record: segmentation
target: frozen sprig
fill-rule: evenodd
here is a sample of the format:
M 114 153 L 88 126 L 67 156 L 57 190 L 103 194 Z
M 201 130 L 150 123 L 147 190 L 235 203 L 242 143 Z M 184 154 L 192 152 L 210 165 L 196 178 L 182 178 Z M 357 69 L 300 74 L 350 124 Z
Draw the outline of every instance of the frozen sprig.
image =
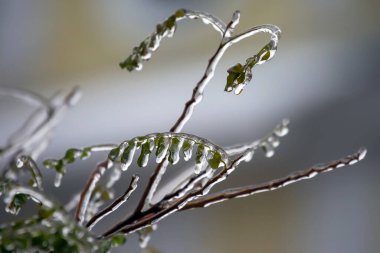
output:
M 160 45 L 162 39 L 166 37 L 172 37 L 176 29 L 178 21 L 186 18 L 191 19 L 200 19 L 206 24 L 210 24 L 218 31 L 223 34 L 226 28 L 225 24 L 220 20 L 212 15 L 211 14 L 199 11 L 195 11 L 184 9 L 179 9 L 162 23 L 157 25 L 155 31 L 151 35 L 141 42 L 139 46 L 133 48 L 132 54 L 124 61 L 119 64 L 122 69 L 126 69 L 129 71 L 138 70 L 142 70 L 142 62 L 150 59 L 154 51 L 157 50 Z
M 225 91 L 230 92 L 235 90 L 235 94 L 240 94 L 245 86 L 251 81 L 252 77 L 252 70 L 254 66 L 264 63 L 272 58 L 276 49 L 275 44 L 274 46 L 273 40 L 264 47 L 255 55 L 247 59 L 245 64 L 243 65 L 239 63 L 233 66 L 227 70 L 228 74 L 225 89 Z
M 225 86 L 225 91 L 230 92 L 235 90 L 235 94 L 240 94 L 244 88 L 252 79 L 252 68 L 256 65 L 262 64 L 271 59 L 274 55 L 277 49 L 278 40 L 281 32 L 278 27 L 271 25 L 265 25 L 253 28 L 236 36 L 232 36 L 234 29 L 239 22 L 240 18 L 240 11 L 235 11 L 231 21 L 227 26 L 221 21 L 210 14 L 201 12 L 197 12 L 184 9 L 180 9 L 161 24 L 156 25 L 156 31 L 150 36 L 145 39 L 139 46 L 134 48 L 132 54 L 124 61 L 120 63 L 120 67 L 129 70 L 127 71 L 141 70 L 143 65 L 142 62 L 150 59 L 153 51 L 154 51 L 159 47 L 161 39 L 165 37 L 172 37 L 176 28 L 177 22 L 178 21 L 185 18 L 196 19 L 200 18 L 205 24 L 213 24 L 214 28 L 222 33 L 222 42 L 217 52 L 223 53 L 228 47 L 244 38 L 254 35 L 258 31 L 271 33 L 272 37 L 269 43 L 262 48 L 258 53 L 251 57 L 249 57 L 244 65 L 238 63 L 227 70 L 228 74 L 227 78 L 227 82 Z M 213 61 L 221 57 L 221 54 L 220 57 L 214 57 Z
M 123 170 L 127 170 L 130 165 L 134 155 L 137 150 L 141 150 L 136 164 L 141 167 L 146 167 L 150 154 L 154 153 L 157 157 L 156 161 L 160 163 L 163 159 L 167 159 L 173 165 L 179 161 L 181 152 L 184 156 L 184 160 L 188 160 L 191 158 L 193 146 L 197 144 L 196 159 L 196 165 L 200 166 L 205 162 L 214 169 L 227 166 L 229 159 L 225 151 L 220 147 L 207 140 L 194 135 L 182 133 L 175 133 L 167 132 L 165 133 L 155 133 L 144 136 L 140 136 L 123 142 L 117 147 L 111 150 L 108 155 L 108 159 L 113 162 L 121 163 Z
M 14 156 L 16 165 L 7 170 L 0 178 L 0 195 L 3 194 L 8 211 L 16 214 L 29 198 L 38 203 L 40 208 L 37 216 L 31 219 L 0 226 L 0 252 L 26 251 L 51 252 L 108 252 L 113 247 L 120 246 L 126 242 L 126 235 L 133 232 L 139 232 L 141 246 L 145 247 L 152 231 L 156 229 L 156 223 L 171 214 L 178 211 L 208 206 L 229 199 L 243 197 L 261 192 L 274 190 L 285 186 L 347 165 L 351 165 L 364 158 L 366 152 L 363 148 L 354 154 L 333 162 L 324 164 L 258 185 L 228 189 L 219 193 L 209 194 L 211 188 L 227 179 L 240 163 L 251 159 L 254 151 L 259 148 L 263 149 L 267 157 L 271 157 L 279 143 L 279 138 L 288 133 L 288 121 L 284 120 L 272 133 L 254 142 L 223 149 L 205 139 L 189 134 L 179 133 L 190 118 L 196 105 L 202 101 L 205 88 L 214 75 L 217 64 L 227 49 L 235 43 L 261 32 L 269 33 L 271 37 L 270 42 L 255 55 L 247 59 L 245 65 L 238 63 L 229 69 L 225 90 L 239 95 L 251 79 L 253 67 L 269 60 L 274 56 L 281 33 L 280 29 L 273 25 L 263 25 L 254 27 L 237 35 L 232 34 L 240 19 L 240 11 L 234 12 L 231 21 L 226 25 L 216 17 L 203 12 L 180 9 L 161 24 L 157 25 L 156 31 L 142 42 L 120 66 L 130 71 L 142 69 L 142 62 L 150 59 L 152 54 L 159 46 L 162 39 L 173 35 L 178 21 L 185 18 L 202 20 L 205 24 L 209 24 L 221 34 L 222 39 L 215 53 L 210 59 L 203 76 L 197 84 L 181 115 L 168 133 L 158 133 L 134 138 L 117 145 L 105 145 L 93 146 L 81 149 L 69 149 L 62 159 L 45 161 L 45 166 L 55 170 L 57 174 L 55 185 L 59 186 L 62 177 L 66 171 L 66 165 L 89 158 L 93 152 L 108 151 L 108 157 L 98 164 L 90 176 L 81 193 L 66 208 L 71 209 L 77 204 L 75 219 L 68 218 L 68 212 L 45 195 L 39 170 L 34 160 L 46 147 L 53 128 L 59 120 L 62 113 L 76 102 L 79 96 L 78 90 L 74 89 L 68 94 L 59 94 L 52 99 L 48 100 L 22 90 L 0 88 L 0 95 L 10 95 L 40 107 L 8 141 L 8 145 L 0 149 L 0 158 Z M 97 222 L 123 205 L 137 187 L 138 176 L 133 176 L 129 186 L 124 193 L 105 208 L 99 211 L 101 206 L 114 197 L 113 184 L 120 179 L 121 170 L 127 170 L 132 163 L 135 153 L 140 150 L 136 163 L 141 167 L 147 166 L 150 156 L 156 156 L 156 161 L 159 165 L 152 175 L 136 209 L 122 221 L 104 233 L 96 237 L 88 232 Z M 181 154 L 186 162 L 191 159 L 195 147 L 195 171 L 166 193 L 155 203 L 152 198 L 168 164 L 178 164 Z M 19 174 L 26 167 L 31 173 L 30 187 L 21 185 Z M 114 169 L 105 184 L 99 181 L 109 169 Z M 81 226 L 84 221 L 88 221 L 85 226 Z
M 60 182 L 62 177 L 66 172 L 66 165 L 71 164 L 75 162 L 79 159 L 81 160 L 85 160 L 89 158 L 94 152 L 109 151 L 116 147 L 116 145 L 112 144 L 106 144 L 102 145 L 96 145 L 83 148 L 79 149 L 73 148 L 68 149 L 65 154 L 61 159 L 48 159 L 44 161 L 44 166 L 49 169 L 53 169 L 57 172 L 55 186 L 58 187 L 60 186 Z

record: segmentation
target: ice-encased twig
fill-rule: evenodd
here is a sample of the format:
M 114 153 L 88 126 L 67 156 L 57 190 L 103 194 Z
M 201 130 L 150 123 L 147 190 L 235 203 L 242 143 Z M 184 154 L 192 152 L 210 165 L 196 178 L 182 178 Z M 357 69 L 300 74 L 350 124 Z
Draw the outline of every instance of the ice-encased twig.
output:
M 52 200 L 47 197 L 44 193 L 39 191 L 36 189 L 29 187 L 26 186 L 12 185 L 7 193 L 7 197 L 3 200 L 5 201 L 9 201 L 10 202 L 6 204 L 9 204 L 17 194 L 24 194 L 29 196 L 35 202 L 48 208 L 54 208 L 55 210 L 53 216 L 55 217 L 59 220 L 65 223 L 65 222 L 69 222 L 69 218 L 68 218 L 66 213 Z
M 72 148 L 67 150 L 65 154 L 62 158 L 58 159 L 48 159 L 44 161 L 44 166 L 47 168 L 56 170 L 56 177 L 54 185 L 58 188 L 60 186 L 62 177 L 66 172 L 66 165 L 75 162 L 78 158 L 82 160 L 88 159 L 93 153 L 99 152 L 110 151 L 118 146 L 115 144 L 99 144 L 78 149 Z
M 271 157 L 274 153 L 274 149 L 278 147 L 280 143 L 279 140 L 280 137 L 283 137 L 288 134 L 289 130 L 288 126 L 290 121 L 287 119 L 283 119 L 281 123 L 280 123 L 274 128 L 272 132 L 264 137 L 249 143 L 236 145 L 224 148 L 224 149 L 229 156 L 238 155 L 244 153 L 248 149 L 254 151 L 261 147 L 264 151 L 267 157 Z
M 160 208 L 159 203 L 147 210 L 142 212 L 137 215 L 141 218 L 137 218 L 131 225 L 131 218 L 129 217 L 115 225 L 110 229 L 101 235 L 99 238 L 105 238 L 110 236 L 113 234 L 120 232 L 127 234 L 132 233 L 149 226 L 155 224 L 169 215 L 179 210 L 184 206 L 190 201 L 201 196 L 208 193 L 209 190 L 216 184 L 226 179 L 227 176 L 235 169 L 238 164 L 246 159 L 246 155 L 244 154 L 235 159 L 228 164 L 228 167 L 223 169 L 219 174 L 208 181 L 199 189 L 195 190 L 174 202 L 164 208 Z
M 285 177 L 260 184 L 241 187 L 229 189 L 189 202 L 182 210 L 205 207 L 231 199 L 245 197 L 256 194 L 264 192 L 276 190 L 286 186 L 306 179 L 310 179 L 322 173 L 329 172 L 341 167 L 354 164 L 358 161 L 362 160 L 366 154 L 366 149 L 363 148 L 353 154 L 332 162 L 327 163 L 313 166 L 309 169 L 301 171 L 295 172 Z
M 42 190 L 43 189 L 42 184 L 42 176 L 41 172 L 36 163 L 31 157 L 22 155 L 23 156 L 18 157 L 16 161 L 16 164 L 17 168 L 27 167 L 29 170 L 33 179 L 35 182 L 35 186 L 40 190 Z
M 91 174 L 86 184 L 81 193 L 79 202 L 76 209 L 75 214 L 75 218 L 79 224 L 83 224 L 85 218 L 88 205 L 89 202 L 96 185 L 102 176 L 103 176 L 107 169 L 108 169 L 112 166 L 112 162 L 107 159 L 106 160 L 97 164 L 96 168 Z
M 122 195 L 118 198 L 111 204 L 107 207 L 93 216 L 88 222 L 86 225 L 90 231 L 96 224 L 96 223 L 119 208 L 122 204 L 126 202 L 137 187 L 137 183 L 139 179 L 139 177 L 135 175 L 133 175 L 133 176 L 129 185 L 129 186 L 123 195 Z
M 279 138 L 286 136 L 289 130 L 288 126 L 289 124 L 289 119 L 283 119 L 274 129 L 271 133 L 259 139 L 249 143 L 245 144 L 234 145 L 223 149 L 229 157 L 241 155 L 249 150 L 252 159 L 253 154 L 257 149 L 262 148 L 264 151 L 267 157 L 271 157 L 274 153 L 274 150 L 280 145 Z M 199 183 L 199 181 L 204 180 L 206 176 L 212 176 L 210 175 L 206 175 L 205 170 L 204 173 L 197 175 L 187 173 L 188 175 L 181 180 L 176 186 L 172 186 L 170 191 L 167 187 L 159 190 L 161 191 L 155 195 L 163 196 L 161 201 L 170 202 L 180 196 L 182 196 L 192 189 L 192 187 Z M 192 167 L 186 167 L 183 171 L 193 170 Z M 167 193 L 168 191 L 172 192 Z
M 33 103 L 41 106 L 45 109 L 38 108 L 36 113 L 32 114 L 32 115 L 17 132 L 11 136 L 15 136 L 9 140 L 8 144 L 4 147 L 0 153 L 0 159 L 19 153 L 31 155 L 34 160 L 43 150 L 42 147 L 46 147 L 46 137 L 57 124 L 65 113 L 68 107 L 75 105 L 80 96 L 80 90 L 76 87 L 67 93 L 60 93 L 53 97 L 51 100 L 47 101 L 32 93 L 31 93 L 30 97 L 28 92 L 24 90 L 12 89 L 12 93 L 2 93 L 14 96 L 17 96 L 15 94 L 26 101 L 33 101 Z M 40 110 L 46 110 L 47 112 L 44 118 L 41 117 Z

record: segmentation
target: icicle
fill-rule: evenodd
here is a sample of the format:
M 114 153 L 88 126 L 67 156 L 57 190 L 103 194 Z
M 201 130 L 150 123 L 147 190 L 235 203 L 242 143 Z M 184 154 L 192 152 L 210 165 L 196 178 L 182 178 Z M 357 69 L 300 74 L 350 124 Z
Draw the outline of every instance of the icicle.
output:
M 269 158 L 273 156 L 275 152 L 274 149 L 274 148 L 271 143 L 270 143 L 266 141 L 265 141 L 261 144 L 261 148 L 262 148 L 264 152 L 266 157 Z
M 277 136 L 282 137 L 288 134 L 289 130 L 288 126 L 290 121 L 288 119 L 284 119 L 281 124 L 278 125 L 274 130 L 274 132 Z
M 184 160 L 187 161 L 189 161 L 191 159 L 193 148 L 195 142 L 191 140 L 185 140 L 182 146 L 184 156 Z
M 61 173 L 56 173 L 55 179 L 54 182 L 54 186 L 58 188 L 59 187 L 60 187 L 63 176 L 63 174 Z
M 157 225 L 155 224 L 153 224 L 149 226 L 139 231 L 138 230 L 139 236 L 139 245 L 142 249 L 146 248 L 148 244 L 151 237 L 151 235 L 156 229 L 157 231 Z
M 169 149 L 169 155 L 168 159 L 170 163 L 174 165 L 177 164 L 180 158 L 179 154 L 180 150 L 182 147 L 184 139 L 182 138 L 174 137 L 171 139 L 171 143 Z
M 123 171 L 126 171 L 131 164 L 136 150 L 136 141 L 134 140 L 132 140 L 128 142 L 128 146 L 125 149 L 121 156 L 121 164 L 123 165 L 122 168 Z
M 160 143 L 160 146 L 157 147 L 156 154 L 156 161 L 157 163 L 161 163 L 166 156 L 170 145 L 170 142 L 169 137 L 162 137 L 163 142 Z
M 208 165 L 207 160 L 208 151 L 206 147 L 203 144 L 199 144 L 198 147 L 196 155 L 196 163 L 194 173 L 197 174 L 198 174 Z

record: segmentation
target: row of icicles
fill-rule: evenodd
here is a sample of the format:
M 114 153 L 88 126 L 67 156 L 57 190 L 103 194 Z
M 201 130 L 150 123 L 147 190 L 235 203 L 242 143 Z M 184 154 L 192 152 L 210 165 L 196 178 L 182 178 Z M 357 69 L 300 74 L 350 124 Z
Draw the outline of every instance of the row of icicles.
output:
M 179 162 L 181 153 L 185 161 L 189 161 L 193 154 L 193 150 L 196 145 L 194 173 L 200 173 L 205 167 L 209 166 L 214 169 L 221 167 L 227 167 L 229 163 L 229 158 L 225 151 L 216 145 L 204 139 L 193 135 L 181 133 L 169 133 L 156 133 L 138 137 L 123 142 L 108 153 L 108 158 L 111 162 L 120 164 L 122 170 L 126 171 L 132 163 L 133 159 L 137 150 L 141 150 L 137 160 L 137 166 L 142 167 L 147 166 L 149 159 L 153 153 L 156 157 L 156 162 L 159 163 L 167 159 L 169 163 L 174 165 Z M 66 170 L 65 165 L 75 162 L 78 158 L 83 160 L 91 157 L 91 147 L 80 149 L 68 149 L 64 157 L 58 160 L 52 159 L 46 160 L 43 164 L 48 168 L 55 169 L 60 180 Z M 59 187 L 59 182 L 55 185 Z

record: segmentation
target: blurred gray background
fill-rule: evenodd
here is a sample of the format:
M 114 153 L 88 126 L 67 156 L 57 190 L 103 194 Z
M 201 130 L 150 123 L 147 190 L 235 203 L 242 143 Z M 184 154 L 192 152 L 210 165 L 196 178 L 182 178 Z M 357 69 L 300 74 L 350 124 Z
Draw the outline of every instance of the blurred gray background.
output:
M 223 92 L 228 67 L 238 62 L 242 62 L 268 42 L 268 35 L 258 35 L 230 48 L 218 67 L 216 75 L 207 88 L 204 99 L 183 131 L 205 137 L 220 145 L 228 145 L 253 140 L 266 134 L 285 116 L 291 120 L 291 129 L 272 159 L 266 159 L 260 152 L 251 163 L 242 165 L 220 188 L 250 184 L 286 175 L 291 171 L 304 169 L 316 163 L 335 159 L 355 151 L 362 145 L 368 148 L 368 156 L 363 162 L 277 191 L 228 202 L 208 208 L 176 214 L 163 221 L 149 244 L 164 253 L 217 252 L 300 252 L 316 253 L 321 252 L 369 253 L 380 251 L 380 201 L 379 197 L 380 133 L 380 73 L 379 69 L 380 49 L 380 4 L 378 0 L 292 0 L 177 1 L 0 1 L 0 85 L 28 88 L 49 98 L 55 91 L 79 85 L 84 95 L 79 104 L 69 111 L 57 129 L 50 146 L 41 158 L 60 157 L 67 148 L 102 143 L 119 143 L 134 136 L 168 130 L 182 111 L 184 103 L 191 95 L 192 89 L 203 73 L 206 63 L 219 44 L 219 34 L 199 21 L 181 22 L 174 38 L 164 40 L 161 47 L 144 67 L 143 72 L 130 73 L 119 69 L 118 63 L 130 54 L 131 50 L 153 31 L 155 26 L 181 7 L 207 11 L 228 22 L 234 10 L 241 9 L 241 21 L 235 32 L 240 32 L 258 24 L 271 23 L 279 26 L 283 33 L 276 56 L 269 62 L 254 69 L 253 80 L 239 96 Z M 0 144 L 4 144 L 7 136 L 23 122 L 32 109 L 9 99 L 0 98 Z M 80 163 L 67 174 L 60 190 L 53 189 L 49 180 L 54 175 L 48 171 L 46 183 L 51 194 L 64 201 L 81 188 L 96 161 Z M 125 247 L 114 252 L 139 252 L 136 238 L 132 237 Z M 137 171 L 145 178 L 151 173 L 152 167 Z M 3 221 L 15 218 L 1 213 Z M 122 183 L 118 187 L 122 191 L 126 185 Z

